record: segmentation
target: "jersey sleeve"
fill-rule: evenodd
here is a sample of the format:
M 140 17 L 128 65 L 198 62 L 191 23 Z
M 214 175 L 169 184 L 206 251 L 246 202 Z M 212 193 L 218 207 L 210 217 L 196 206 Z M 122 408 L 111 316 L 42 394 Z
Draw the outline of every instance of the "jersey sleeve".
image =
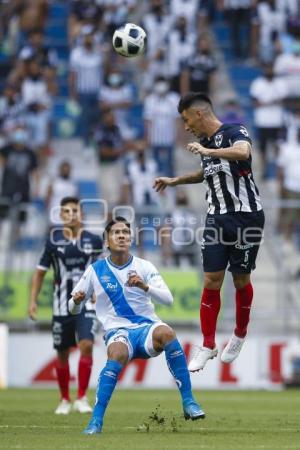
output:
M 152 300 L 159 304 L 164 305 L 170 306 L 173 302 L 173 296 L 165 282 L 158 271 L 152 263 L 147 262 L 144 275 L 145 277 L 145 281 L 149 287 L 148 292 Z
M 46 271 L 50 268 L 52 261 L 52 255 L 51 248 L 51 244 L 49 239 L 47 239 L 43 250 L 38 262 L 37 269 Z
M 236 125 L 232 130 L 229 138 L 233 146 L 236 142 L 243 141 L 247 142 L 251 145 L 249 146 L 252 146 L 252 142 L 250 137 L 248 131 L 245 126 L 241 125 Z
M 157 269 L 153 264 L 148 261 L 147 260 L 147 264 L 145 266 L 145 273 L 144 271 L 145 282 L 149 285 L 156 287 L 167 288 L 167 286 L 158 270 Z
M 71 293 L 72 297 L 76 292 L 82 291 L 85 292 L 85 301 L 87 301 L 92 295 L 94 290 L 93 285 L 93 269 L 91 265 L 85 270 L 85 272 L 84 273 L 76 285 L 73 289 Z

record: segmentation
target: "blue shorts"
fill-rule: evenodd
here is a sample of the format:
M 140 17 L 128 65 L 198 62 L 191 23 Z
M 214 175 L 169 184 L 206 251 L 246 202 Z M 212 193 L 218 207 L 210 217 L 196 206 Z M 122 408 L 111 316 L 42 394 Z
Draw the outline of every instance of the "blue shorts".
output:
M 132 329 L 128 328 L 122 328 L 112 329 L 107 332 L 104 337 L 105 343 L 107 347 L 111 344 L 115 342 L 122 342 L 127 346 L 129 355 L 129 360 L 137 358 L 144 359 L 154 357 L 160 354 L 160 352 L 157 352 L 153 347 L 153 338 L 152 340 L 153 331 L 159 326 L 164 325 L 169 326 L 162 322 L 155 322 L 151 324 L 146 324 L 140 327 Z
M 264 221 L 264 213 L 262 210 L 255 212 L 239 212 L 223 214 L 207 215 L 203 237 L 202 247 L 203 265 L 204 272 L 215 272 L 225 270 L 229 264 L 228 270 L 234 273 L 249 273 L 255 269 L 255 263 L 261 240 L 263 235 Z
M 84 339 L 94 341 L 94 336 L 98 329 L 98 321 L 94 311 L 83 310 L 79 315 L 59 316 L 53 316 L 52 325 L 53 347 L 58 350 L 64 350 L 74 346 L 80 341 Z

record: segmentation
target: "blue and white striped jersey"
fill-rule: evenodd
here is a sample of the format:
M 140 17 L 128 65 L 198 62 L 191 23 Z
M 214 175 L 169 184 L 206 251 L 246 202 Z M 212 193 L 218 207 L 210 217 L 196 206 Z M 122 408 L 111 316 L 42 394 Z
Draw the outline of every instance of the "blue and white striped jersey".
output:
M 153 264 L 146 260 L 131 255 L 126 265 L 118 266 L 112 263 L 110 257 L 97 261 L 88 267 L 81 279 L 73 290 L 72 295 L 79 291 L 85 292 L 85 299 L 90 297 L 94 292 L 96 299 L 96 314 L 105 331 L 116 328 L 135 328 L 150 323 L 161 321 L 155 313 L 150 294 L 137 287 L 129 287 L 127 283 L 129 276 L 136 274 L 142 278 L 145 283 L 156 288 L 160 288 L 167 291 L 171 294 L 167 286 L 159 273 Z

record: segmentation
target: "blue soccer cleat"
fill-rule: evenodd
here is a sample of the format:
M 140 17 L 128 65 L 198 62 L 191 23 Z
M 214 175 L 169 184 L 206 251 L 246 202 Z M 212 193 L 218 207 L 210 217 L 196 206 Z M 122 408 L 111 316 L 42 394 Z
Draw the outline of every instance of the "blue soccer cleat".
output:
M 184 416 L 185 420 L 194 420 L 203 419 L 205 418 L 205 414 L 204 412 L 195 400 L 192 400 L 184 404 L 183 411 L 184 409 Z
M 84 428 L 83 434 L 89 435 L 101 433 L 103 424 L 103 421 L 100 419 L 96 417 L 92 417 L 89 423 L 85 429 Z

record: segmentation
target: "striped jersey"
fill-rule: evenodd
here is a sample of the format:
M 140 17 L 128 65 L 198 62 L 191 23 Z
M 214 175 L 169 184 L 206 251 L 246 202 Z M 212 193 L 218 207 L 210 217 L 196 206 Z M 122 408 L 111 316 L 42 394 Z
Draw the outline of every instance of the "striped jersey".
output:
M 204 181 L 207 187 L 206 199 L 208 203 L 208 214 L 223 214 L 233 212 L 249 212 L 258 211 L 262 209 L 259 193 L 258 189 L 254 181 L 251 164 L 252 161 L 251 154 L 247 160 L 239 161 L 229 161 L 225 159 L 201 155 L 202 166 L 204 173 Z M 230 147 L 236 142 L 245 141 L 251 145 L 251 140 L 247 130 L 243 125 L 235 124 L 224 124 L 209 138 L 204 138 L 200 139 L 200 143 L 203 147 L 214 149 Z
M 89 298 L 94 292 L 96 299 L 96 314 L 103 327 L 104 331 L 116 328 L 137 328 L 147 323 L 151 323 L 161 321 L 155 313 L 153 304 L 151 300 L 150 294 L 137 287 L 129 287 L 127 282 L 129 277 L 135 274 L 139 275 L 145 283 L 151 286 L 168 289 L 165 283 L 154 265 L 148 261 L 131 255 L 128 262 L 122 266 L 117 266 L 111 261 L 110 257 L 97 261 L 88 267 L 83 276 L 73 291 L 72 295 L 79 291 L 84 291 L 86 294 L 85 298 Z
M 70 56 L 70 70 L 76 73 L 76 89 L 79 94 L 94 94 L 98 96 L 100 88 L 102 84 L 103 80 L 103 59 L 100 51 L 95 47 L 90 51 L 86 50 L 83 46 L 78 46 L 73 49 Z
M 68 308 L 68 301 L 71 295 L 72 290 L 77 283 L 88 266 L 90 264 L 96 260 L 102 250 L 102 241 L 100 237 L 85 230 L 82 231 L 79 240 L 69 240 L 64 237 L 62 229 L 55 229 L 47 239 L 41 256 L 37 268 L 46 272 L 52 265 L 54 272 L 53 316 L 66 316 L 70 314 Z M 86 309 L 95 309 L 94 303 L 89 300 L 86 304 Z

